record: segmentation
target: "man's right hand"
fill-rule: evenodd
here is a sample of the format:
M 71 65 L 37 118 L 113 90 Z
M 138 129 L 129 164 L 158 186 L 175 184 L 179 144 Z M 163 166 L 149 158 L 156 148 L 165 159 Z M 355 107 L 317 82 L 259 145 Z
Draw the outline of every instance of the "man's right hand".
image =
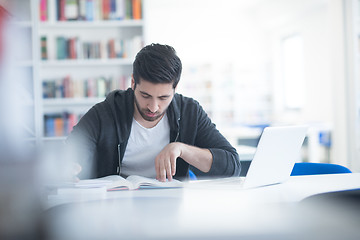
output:
M 79 179 L 77 176 L 81 171 L 82 170 L 81 166 L 77 163 L 76 162 L 72 162 L 70 165 L 71 177 L 72 179 L 71 180 L 76 182 L 80 180 Z

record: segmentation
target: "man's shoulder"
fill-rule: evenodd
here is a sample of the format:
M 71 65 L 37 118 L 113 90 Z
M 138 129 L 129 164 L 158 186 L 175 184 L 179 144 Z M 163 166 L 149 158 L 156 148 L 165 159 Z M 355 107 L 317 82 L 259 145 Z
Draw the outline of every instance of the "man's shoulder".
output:
M 119 90 L 121 89 L 114 90 L 107 94 L 106 99 L 104 100 L 109 101 L 113 101 L 114 99 L 121 98 L 126 98 L 131 97 L 131 96 L 133 92 L 131 88 L 129 88 L 125 90 Z
M 198 101 L 191 97 L 188 97 L 181 94 L 175 94 L 174 99 L 174 108 L 175 112 L 177 112 L 182 116 L 188 116 L 186 117 L 190 119 L 199 117 L 199 113 L 201 113 L 204 111 L 202 107 Z
M 129 104 L 131 107 L 132 95 L 131 89 L 126 89 L 128 90 L 115 90 L 108 93 L 104 101 L 102 101 L 94 105 L 91 110 L 95 111 L 96 112 L 100 115 L 107 113 L 114 112 L 118 111 L 122 109 L 126 109 L 123 111 L 127 111 L 129 107 Z
M 130 101 L 132 100 L 133 93 L 132 92 L 131 88 L 130 88 L 126 90 L 114 90 L 108 93 L 106 96 L 105 100 L 95 105 L 95 107 L 103 107 L 106 105 L 108 105 L 112 107 L 115 105 L 115 101 L 116 102 L 121 105 L 121 104 L 125 104 Z
M 174 97 L 176 101 L 178 104 L 187 105 L 191 106 L 191 105 L 195 106 L 199 106 L 199 102 L 193 98 L 191 97 L 185 96 L 179 93 L 176 93 Z

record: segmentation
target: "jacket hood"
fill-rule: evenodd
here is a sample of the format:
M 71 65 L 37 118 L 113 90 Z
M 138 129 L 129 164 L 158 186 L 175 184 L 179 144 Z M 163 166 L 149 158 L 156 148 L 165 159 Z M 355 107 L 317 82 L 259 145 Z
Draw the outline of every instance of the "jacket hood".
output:
M 114 119 L 115 126 L 116 126 L 119 143 L 122 143 L 127 141 L 130 134 L 131 128 L 134 112 L 134 92 L 130 87 L 126 90 L 116 90 L 109 93 L 105 99 Z M 181 119 L 181 107 L 182 109 L 181 99 L 182 95 L 175 93 L 174 97 L 168 108 L 166 112 L 168 117 L 171 132 L 179 133 L 179 123 Z
M 120 143 L 127 141 L 129 135 L 131 130 L 131 125 L 133 117 L 134 111 L 134 94 L 133 89 L 129 88 L 126 90 L 116 90 L 109 93 L 105 101 L 107 102 L 113 117 L 114 117 L 114 122 L 116 127 L 118 138 Z M 130 122 L 130 127 L 129 125 Z

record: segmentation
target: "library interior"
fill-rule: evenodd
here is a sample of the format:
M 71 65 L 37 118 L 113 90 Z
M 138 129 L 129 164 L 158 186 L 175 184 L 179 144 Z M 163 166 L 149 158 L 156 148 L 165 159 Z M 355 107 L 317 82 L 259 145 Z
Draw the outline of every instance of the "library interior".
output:
M 53 177 L 69 167 L 58 163 L 57 152 L 73 128 L 87 111 L 96 104 L 103 101 L 110 92 L 118 89 L 125 90 L 130 87 L 134 60 L 137 53 L 145 46 L 152 43 L 166 44 L 174 47 L 183 65 L 181 79 L 175 92 L 196 99 L 217 128 L 237 151 L 245 172 L 251 163 L 261 136 L 266 127 L 301 125 L 309 126 L 296 162 L 340 164 L 354 173 L 360 173 L 360 0 L 123 0 L 0 0 L 0 196 L 2 191 L 9 192 L 9 188 L 19 189 L 19 193 L 8 199 L 0 197 L 0 212 L 4 209 L 0 222 L 8 219 L 25 224 L 22 232 L 35 231 L 32 220 L 37 210 L 32 204 L 42 204 L 37 199 L 38 181 Z M 184 212 L 169 220 L 171 224 L 183 223 L 182 229 L 193 230 L 196 239 L 222 239 L 217 235 L 200 235 L 216 225 L 210 223 L 199 232 L 182 222 L 190 213 Z M 174 226 L 164 231 L 165 236 L 151 235 L 160 227 L 150 224 L 153 229 L 143 227 L 149 239 L 162 239 L 170 236 Z M 29 201 L 12 202 L 15 206 L 28 214 L 15 214 L 5 207 L 9 200 L 23 197 Z M 189 210 L 202 205 L 200 199 L 189 204 L 186 197 L 177 207 Z M 0 224 L 0 239 L 2 231 L 11 235 L 15 230 L 14 223 Z M 260 225 L 278 237 L 277 228 L 265 227 L 272 219 L 260 221 Z M 250 216 L 250 211 L 242 208 L 231 214 L 233 222 L 243 211 Z M 219 230 L 231 239 L 239 232 L 226 232 L 230 225 Z M 176 230 L 172 239 L 183 239 L 186 235 Z M 137 202 L 146 197 L 145 191 L 138 191 Z M 143 234 L 127 236 L 133 239 L 142 239 Z M 219 223 L 223 216 L 219 210 L 215 212 Z M 136 211 L 134 205 L 127 203 L 130 208 L 125 212 L 130 214 L 130 209 Z M 233 193 L 221 191 L 223 195 L 231 198 Z M 261 209 L 268 213 L 274 213 L 275 209 Z M 107 206 L 106 210 L 114 219 L 114 214 Z M 5 179 L 9 180 L 14 186 L 3 183 Z M 203 218 L 192 216 L 192 222 Z M 283 219 L 276 222 L 283 224 L 286 216 L 282 215 Z M 166 217 L 160 214 L 164 225 Z M 358 230 L 351 236 L 360 236 Z M 265 237 L 259 233 L 259 239 Z

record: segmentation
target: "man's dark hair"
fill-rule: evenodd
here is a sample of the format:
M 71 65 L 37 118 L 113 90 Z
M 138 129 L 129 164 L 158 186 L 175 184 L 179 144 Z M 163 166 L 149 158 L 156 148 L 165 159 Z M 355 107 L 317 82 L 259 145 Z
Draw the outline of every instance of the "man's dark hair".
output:
M 157 44 L 150 44 L 141 49 L 137 55 L 133 64 L 133 74 L 135 85 L 139 83 L 140 79 L 154 83 L 173 83 L 173 88 L 177 88 L 176 87 L 180 79 L 182 68 L 182 64 L 180 59 L 177 55 L 175 50 L 172 46 Z

